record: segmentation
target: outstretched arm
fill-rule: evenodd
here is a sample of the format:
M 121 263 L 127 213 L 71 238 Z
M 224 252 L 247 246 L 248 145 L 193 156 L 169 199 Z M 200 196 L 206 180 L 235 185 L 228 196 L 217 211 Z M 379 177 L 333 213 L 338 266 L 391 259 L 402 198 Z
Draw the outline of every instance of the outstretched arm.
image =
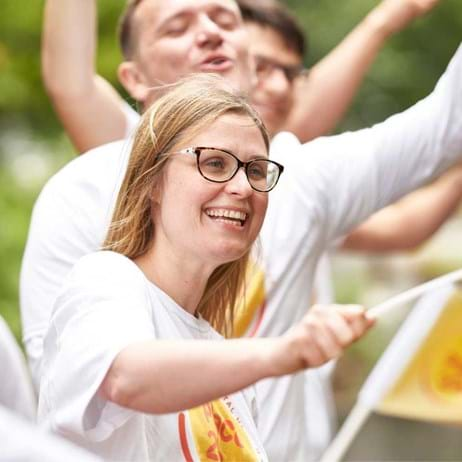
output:
M 273 338 L 224 340 L 210 331 L 199 339 L 175 326 L 184 322 L 171 317 L 170 310 L 156 295 L 151 299 L 145 277 L 133 262 L 115 252 L 99 252 L 84 257 L 75 265 L 55 303 L 55 309 L 49 323 L 47 345 L 60 345 L 59 350 L 52 347 L 45 352 L 40 394 L 49 395 L 56 413 L 55 419 L 75 427 L 65 415 L 73 415 L 76 424 L 80 427 L 87 409 L 87 398 L 113 402 L 128 408 L 151 413 L 168 413 L 197 406 L 244 388 L 263 378 L 290 374 L 307 367 L 315 367 L 341 354 L 345 348 L 364 334 L 374 322 L 361 307 L 336 305 L 324 307 L 313 307 L 297 325 L 287 331 L 285 335 Z M 82 366 L 88 364 L 88 372 L 82 378 Z
M 47 0 L 45 8 L 42 43 L 42 73 L 45 86 L 60 120 L 78 152 L 84 152 L 92 148 L 108 142 L 123 138 L 126 131 L 126 119 L 123 100 L 109 83 L 95 73 L 96 29 L 96 0 Z
M 437 5 L 440 0 L 382 0 L 348 36 L 332 51 L 328 55 L 315 65 L 306 77 L 300 77 L 296 84 L 296 104 L 288 120 L 286 129 L 296 134 L 299 139 L 304 142 L 326 134 L 332 130 L 343 116 L 349 107 L 365 75 L 377 54 L 385 43 L 387 39 L 407 26 L 414 20 L 425 14 Z
M 156 340 L 135 344 L 124 349 L 115 359 L 100 388 L 103 397 L 123 406 L 144 412 L 165 413 L 191 408 L 245 388 L 261 379 L 293 373 L 308 367 L 316 367 L 340 355 L 347 346 L 362 336 L 373 325 L 373 320 L 368 318 L 364 310 L 355 306 L 332 306 L 328 307 L 313 307 L 298 325 L 293 328 L 284 336 L 279 338 L 230 340 L 213 342 L 196 340 L 184 341 L 164 341 Z M 185 383 L 189 384 L 185 393 Z
M 447 69 L 430 95 L 402 113 L 394 115 L 385 121 L 370 128 L 331 137 L 322 137 L 302 146 L 299 156 L 284 156 L 287 171 L 291 173 L 291 182 L 300 183 L 301 207 L 311 200 L 310 213 L 314 215 L 320 236 L 326 245 L 350 232 L 373 213 L 395 202 L 402 197 L 439 176 L 446 170 L 461 161 L 462 143 L 462 79 L 462 44 L 456 52 Z M 286 133 L 274 139 L 273 158 L 282 160 L 285 150 L 279 145 L 297 139 Z M 310 225 L 310 243 L 314 240 L 315 227 Z M 314 203 L 312 197 L 318 197 Z
M 432 236 L 449 217 L 457 210 L 462 198 L 462 166 L 458 165 L 448 172 L 432 184 L 408 195 L 399 202 L 388 207 L 378 212 L 355 230 L 349 234 L 344 243 L 342 248 L 349 250 L 369 252 L 381 252 L 407 250 L 413 249 Z

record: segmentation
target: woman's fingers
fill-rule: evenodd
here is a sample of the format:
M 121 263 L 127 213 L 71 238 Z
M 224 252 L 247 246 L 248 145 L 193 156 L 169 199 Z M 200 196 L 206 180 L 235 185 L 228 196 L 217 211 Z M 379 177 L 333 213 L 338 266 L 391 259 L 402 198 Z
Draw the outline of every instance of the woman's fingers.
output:
M 358 339 L 364 335 L 367 330 L 374 325 L 375 319 L 370 316 L 364 308 L 358 305 L 335 305 L 340 315 L 344 318 L 351 328 L 354 336 L 354 340 Z
M 374 323 L 374 319 L 370 318 L 362 307 L 355 305 L 331 305 L 327 306 L 313 306 L 299 324 L 288 333 L 292 340 L 291 353 L 296 355 L 295 362 L 301 367 L 316 367 L 340 356 L 349 345 L 363 336 Z

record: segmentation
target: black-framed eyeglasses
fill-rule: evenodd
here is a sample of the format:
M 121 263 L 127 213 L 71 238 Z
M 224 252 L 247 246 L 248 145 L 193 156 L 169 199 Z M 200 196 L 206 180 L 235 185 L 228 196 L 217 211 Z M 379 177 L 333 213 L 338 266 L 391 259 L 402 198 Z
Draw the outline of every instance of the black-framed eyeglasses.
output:
M 222 183 L 229 181 L 233 178 L 241 167 L 244 169 L 247 178 L 252 189 L 261 192 L 268 192 L 275 187 L 284 168 L 281 164 L 267 159 L 258 158 L 247 162 L 243 162 L 230 152 L 225 150 L 211 147 L 188 147 L 178 152 L 182 154 L 196 155 L 197 166 L 199 173 L 206 179 L 211 182 Z
M 259 55 L 255 55 L 256 71 L 258 77 L 263 78 L 269 77 L 275 70 L 281 71 L 284 75 L 287 81 L 292 84 L 297 77 L 307 72 L 301 64 L 293 65 L 289 65 L 283 64 L 272 59 L 264 56 Z

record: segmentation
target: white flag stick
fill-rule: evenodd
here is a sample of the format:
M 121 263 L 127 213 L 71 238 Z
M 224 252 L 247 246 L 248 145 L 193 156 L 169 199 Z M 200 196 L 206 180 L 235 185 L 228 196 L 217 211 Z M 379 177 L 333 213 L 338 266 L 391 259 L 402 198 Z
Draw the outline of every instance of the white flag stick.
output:
M 372 317 L 379 318 L 386 314 L 396 307 L 411 301 L 428 291 L 439 288 L 449 283 L 453 283 L 462 280 L 462 269 L 460 269 L 437 278 L 418 286 L 408 290 L 368 310 L 368 312 Z
M 353 408 L 333 441 L 321 458 L 320 462 L 339 462 L 346 452 L 359 431 L 372 411 L 369 407 L 365 406 L 358 401 Z

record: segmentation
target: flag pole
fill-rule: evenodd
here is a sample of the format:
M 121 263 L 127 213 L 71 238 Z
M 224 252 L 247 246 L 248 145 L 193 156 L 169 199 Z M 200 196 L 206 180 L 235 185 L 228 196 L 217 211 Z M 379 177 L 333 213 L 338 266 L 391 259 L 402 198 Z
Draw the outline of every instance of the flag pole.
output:
M 345 454 L 354 439 L 371 413 L 373 408 L 357 401 L 344 423 L 332 442 L 323 455 L 319 462 L 339 462 Z M 401 305 L 412 301 L 428 291 L 438 289 L 448 284 L 462 280 L 462 269 L 447 274 L 420 285 L 395 296 L 388 300 L 368 310 L 368 312 L 372 317 L 377 318 L 382 317 Z
M 437 278 L 401 293 L 382 303 L 368 310 L 368 313 L 375 318 L 379 318 L 383 316 L 394 309 L 394 308 L 410 301 L 430 290 L 437 289 L 447 284 L 456 282 L 462 279 L 462 269 L 460 269 Z
M 324 453 L 319 462 L 340 462 L 340 461 L 348 449 L 354 439 L 372 411 L 369 407 L 357 401 L 356 403 L 339 431 L 330 445 Z

